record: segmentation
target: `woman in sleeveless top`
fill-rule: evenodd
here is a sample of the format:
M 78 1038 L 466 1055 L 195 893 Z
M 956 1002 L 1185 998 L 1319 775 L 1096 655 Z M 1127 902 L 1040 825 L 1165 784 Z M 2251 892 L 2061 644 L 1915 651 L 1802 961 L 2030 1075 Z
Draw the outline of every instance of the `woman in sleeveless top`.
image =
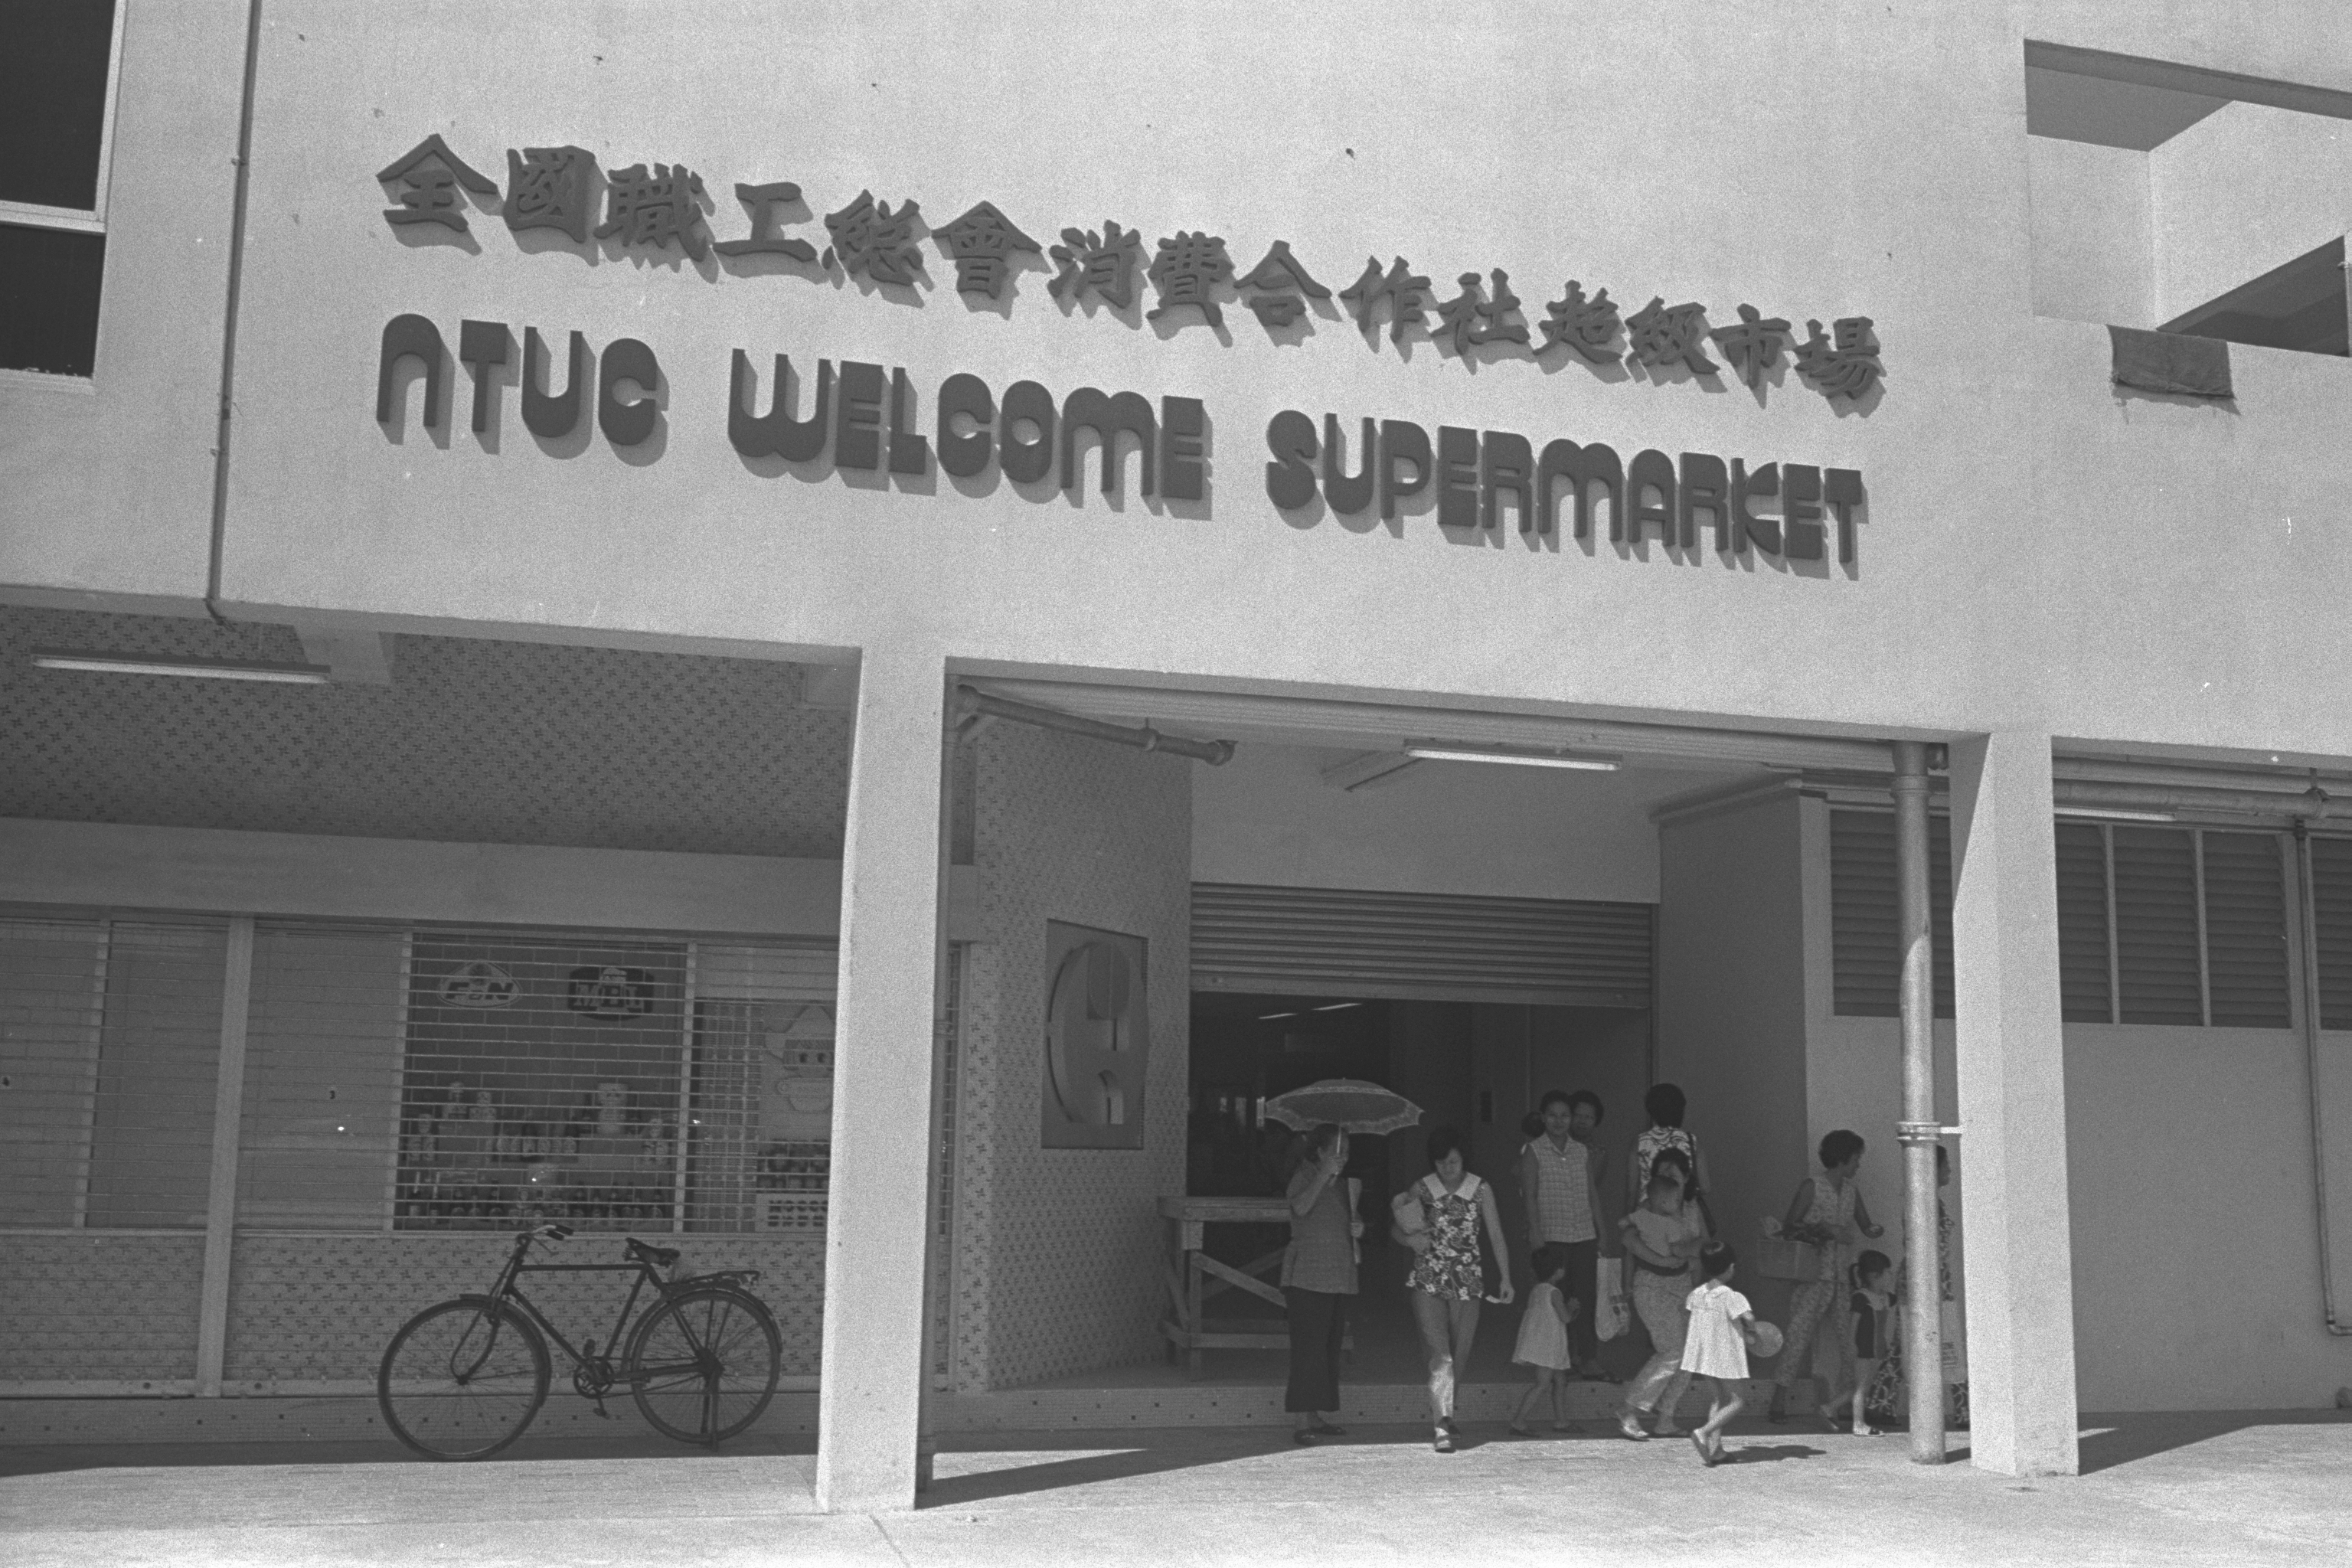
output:
M 1865 1141 L 1850 1131 L 1839 1130 L 1825 1136 L 1818 1149 L 1823 1174 L 1801 1184 L 1789 1209 L 1786 1228 L 1816 1245 L 1822 1260 L 1815 1279 L 1799 1285 L 1793 1295 L 1767 1418 L 1776 1422 L 1786 1419 L 1788 1393 L 1819 1330 L 1826 1325 L 1831 1363 L 1826 1397 L 1819 1407 L 1824 1415 L 1839 1403 L 1851 1378 L 1852 1324 L 1843 1285 L 1861 1237 L 1877 1238 L 1885 1229 L 1873 1222 L 1854 1184 Z
M 1452 1128 L 1441 1127 L 1430 1132 L 1427 1150 L 1434 1172 L 1410 1189 L 1421 1213 L 1418 1229 L 1400 1222 L 1392 1226 L 1391 1237 L 1417 1255 L 1406 1284 L 1429 1365 L 1429 1394 L 1436 1452 L 1453 1453 L 1454 1396 L 1460 1370 L 1466 1365 L 1475 1334 L 1484 1287 L 1480 1226 L 1493 1248 L 1502 1278 L 1497 1300 L 1507 1304 L 1514 1299 L 1507 1251 L 1492 1190 L 1465 1169 L 1463 1135 Z

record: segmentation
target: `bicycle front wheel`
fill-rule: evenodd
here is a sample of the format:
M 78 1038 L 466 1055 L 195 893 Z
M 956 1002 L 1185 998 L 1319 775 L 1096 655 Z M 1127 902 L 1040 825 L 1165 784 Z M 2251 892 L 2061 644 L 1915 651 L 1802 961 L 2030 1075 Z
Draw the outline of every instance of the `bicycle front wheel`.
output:
M 406 1447 L 430 1458 L 447 1460 L 485 1458 L 508 1446 L 530 1425 L 550 1389 L 551 1367 L 548 1349 L 537 1328 L 520 1314 L 486 1296 L 443 1301 L 418 1313 L 398 1331 L 385 1352 L 378 1376 L 379 1405 L 388 1427 Z
M 626 1375 L 638 1408 L 651 1425 L 668 1436 L 692 1444 L 715 1445 L 748 1428 L 766 1408 L 777 1385 L 781 1364 L 781 1340 L 774 1320 L 761 1302 L 741 1290 L 722 1287 L 690 1288 L 667 1298 L 643 1319 L 626 1351 Z

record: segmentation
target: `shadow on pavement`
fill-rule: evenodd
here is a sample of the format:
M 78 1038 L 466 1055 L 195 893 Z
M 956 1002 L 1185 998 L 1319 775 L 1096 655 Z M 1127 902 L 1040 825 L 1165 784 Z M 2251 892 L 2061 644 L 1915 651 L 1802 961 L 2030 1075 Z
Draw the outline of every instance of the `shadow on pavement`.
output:
M 2080 1474 L 2086 1476 L 2244 1430 L 2273 1426 L 2352 1424 L 2352 1412 L 2329 1409 L 2296 1411 L 2213 1411 L 2130 1413 L 2084 1415 L 2082 1425 L 2087 1430 L 2079 1442 Z
M 1827 1450 L 1801 1444 L 1770 1444 L 1727 1447 L 1721 1462 L 1725 1464 L 1756 1464 L 1827 1457 Z

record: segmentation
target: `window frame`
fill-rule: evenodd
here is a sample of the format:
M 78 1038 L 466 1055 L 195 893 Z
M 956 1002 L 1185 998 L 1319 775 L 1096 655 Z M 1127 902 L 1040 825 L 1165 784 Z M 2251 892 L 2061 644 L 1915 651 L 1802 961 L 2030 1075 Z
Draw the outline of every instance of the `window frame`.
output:
M 130 0 L 114 0 L 92 207 L 85 209 L 0 200 L 0 224 L 106 236 L 123 43 Z

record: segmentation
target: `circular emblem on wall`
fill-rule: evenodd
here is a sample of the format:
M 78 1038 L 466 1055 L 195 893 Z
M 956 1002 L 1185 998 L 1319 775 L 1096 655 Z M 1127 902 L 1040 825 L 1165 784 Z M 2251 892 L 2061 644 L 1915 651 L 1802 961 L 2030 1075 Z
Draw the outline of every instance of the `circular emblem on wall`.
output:
M 1133 1061 L 1132 978 L 1127 954 L 1113 943 L 1091 940 L 1071 949 L 1058 966 L 1046 1015 L 1049 1081 L 1065 1118 L 1081 1125 L 1118 1126 L 1127 1122 L 1126 1068 Z

